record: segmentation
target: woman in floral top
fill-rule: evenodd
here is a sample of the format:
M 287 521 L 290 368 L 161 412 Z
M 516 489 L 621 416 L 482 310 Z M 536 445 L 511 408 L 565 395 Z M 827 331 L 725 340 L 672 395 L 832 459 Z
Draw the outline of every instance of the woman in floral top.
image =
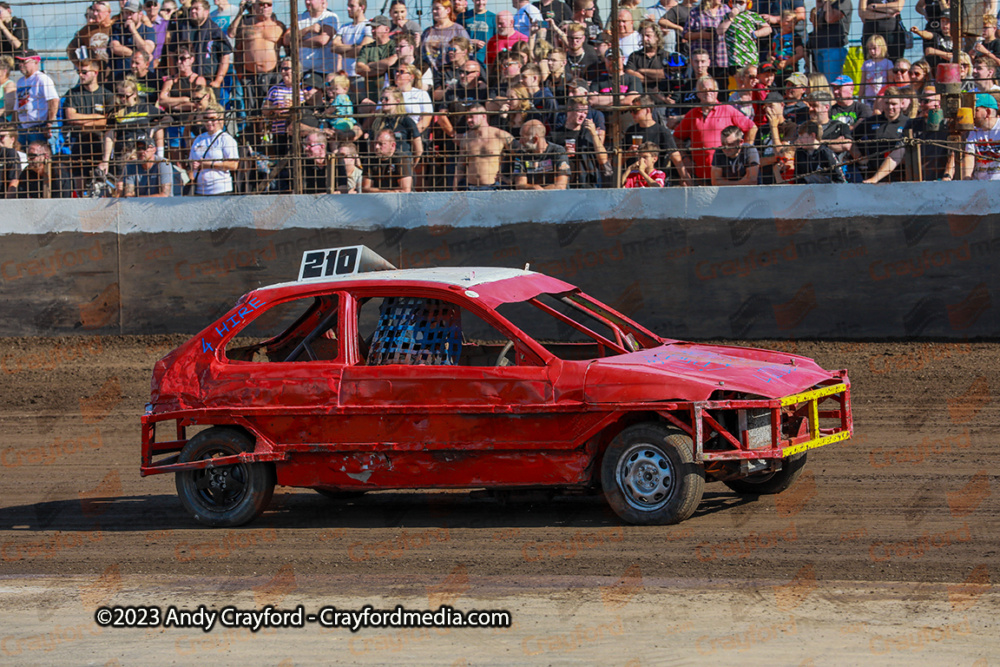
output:
M 727 46 L 724 37 L 725 31 L 718 28 L 729 16 L 732 10 L 720 0 L 703 0 L 698 6 L 691 9 L 687 25 L 684 33 L 689 42 L 691 53 L 700 48 L 709 52 L 711 59 L 711 75 L 718 81 L 720 90 L 726 90 L 728 86 L 728 66 L 729 62 Z

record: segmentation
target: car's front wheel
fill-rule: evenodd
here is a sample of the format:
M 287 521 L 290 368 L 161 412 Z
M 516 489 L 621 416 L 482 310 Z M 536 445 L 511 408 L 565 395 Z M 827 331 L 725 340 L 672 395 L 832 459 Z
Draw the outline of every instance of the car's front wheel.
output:
M 264 511 L 272 496 L 275 483 L 274 467 L 267 463 L 239 463 L 230 465 L 177 472 L 175 481 L 178 494 L 186 510 L 200 523 L 215 527 L 232 527 L 247 523 Z M 179 459 L 181 463 L 217 458 L 252 451 L 255 443 L 241 431 L 223 427 L 213 427 L 197 434 L 189 440 L 182 450 Z
M 705 478 L 703 468 L 693 461 L 693 450 L 690 438 L 681 431 L 655 423 L 632 425 L 619 433 L 606 450 L 602 465 L 602 486 L 609 504 L 618 516 L 631 524 L 674 524 L 689 518 L 694 512 L 702 498 Z
M 803 452 L 782 459 L 782 467 L 779 471 L 758 474 L 739 479 L 725 481 L 724 484 L 737 493 L 743 495 L 764 495 L 780 493 L 790 487 L 800 475 L 806 463 L 807 452 Z

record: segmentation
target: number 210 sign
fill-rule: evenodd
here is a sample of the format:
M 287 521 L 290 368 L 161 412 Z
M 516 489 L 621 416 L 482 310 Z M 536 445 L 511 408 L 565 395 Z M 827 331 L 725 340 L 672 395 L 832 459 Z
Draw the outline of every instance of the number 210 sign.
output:
M 362 272 L 395 269 L 393 265 L 366 246 L 355 246 L 313 250 L 308 250 L 303 253 L 298 281 L 327 280 L 334 278 L 344 277 Z

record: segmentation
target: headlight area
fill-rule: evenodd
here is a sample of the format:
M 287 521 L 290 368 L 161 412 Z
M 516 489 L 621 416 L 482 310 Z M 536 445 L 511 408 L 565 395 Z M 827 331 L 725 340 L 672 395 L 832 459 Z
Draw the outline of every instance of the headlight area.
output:
M 845 374 L 839 381 L 818 385 L 807 391 L 778 399 L 771 399 L 734 392 L 715 392 L 708 402 L 692 404 L 692 424 L 701 425 L 692 429 L 696 447 L 696 458 L 704 462 L 706 472 L 711 478 L 722 481 L 780 469 L 784 459 L 804 451 L 850 438 L 853 430 L 850 402 L 850 386 Z

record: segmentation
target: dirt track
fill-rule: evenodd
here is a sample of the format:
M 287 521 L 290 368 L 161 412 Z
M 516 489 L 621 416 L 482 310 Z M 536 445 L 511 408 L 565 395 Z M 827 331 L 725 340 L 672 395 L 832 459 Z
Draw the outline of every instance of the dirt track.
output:
M 501 506 L 460 493 L 382 493 L 339 505 L 311 492 L 279 488 L 270 512 L 242 530 L 202 530 L 182 510 L 170 476 L 138 477 L 138 417 L 147 398 L 152 363 L 182 338 L 0 339 L 0 559 L 0 587 L 6 618 L 0 634 L 0 662 L 120 664 L 190 662 L 200 653 L 214 662 L 307 664 L 317 662 L 473 664 L 570 662 L 643 665 L 683 662 L 818 664 L 1000 660 L 995 618 L 1000 606 L 995 587 L 1000 540 L 997 474 L 1000 370 L 1000 345 L 989 343 L 781 343 L 829 368 L 848 367 L 853 382 L 856 439 L 811 452 L 807 472 L 783 495 L 743 501 L 720 484 L 709 485 L 698 513 L 680 526 L 649 528 L 622 526 L 599 497 Z M 98 605 L 172 604 L 187 608 L 235 606 L 377 607 L 509 609 L 515 626 L 502 630 L 385 630 L 275 629 L 253 635 L 238 630 L 100 630 L 92 619 Z

